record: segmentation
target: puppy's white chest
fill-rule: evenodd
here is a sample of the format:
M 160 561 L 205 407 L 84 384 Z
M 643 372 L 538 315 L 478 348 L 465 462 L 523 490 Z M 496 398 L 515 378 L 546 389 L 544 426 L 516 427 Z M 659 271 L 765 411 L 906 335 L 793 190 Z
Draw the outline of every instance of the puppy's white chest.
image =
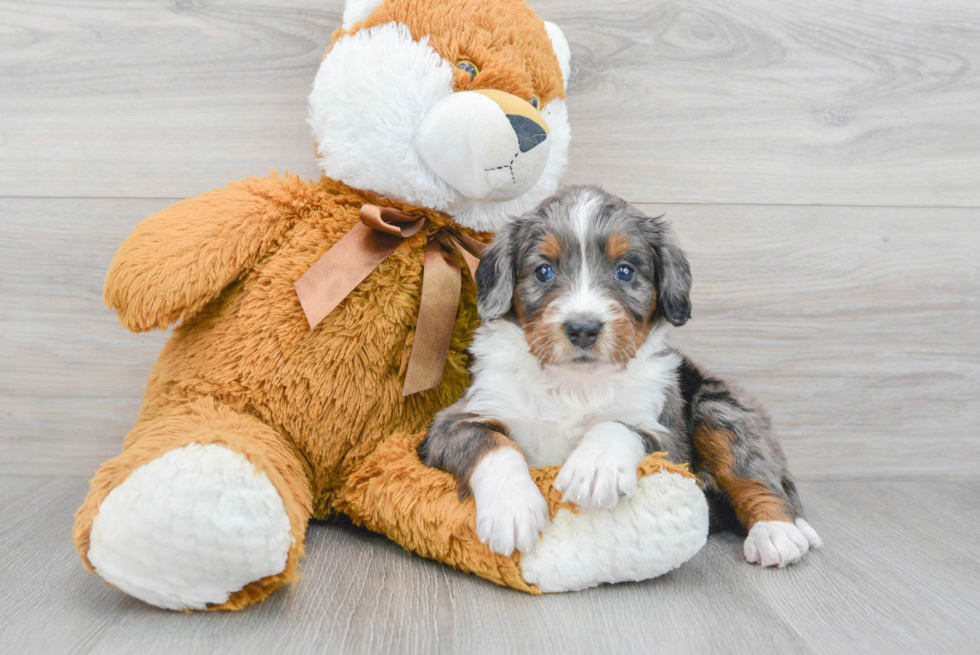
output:
M 562 410 L 546 417 L 539 416 L 530 418 L 514 416 L 507 422 L 511 429 L 511 437 L 521 448 L 530 466 L 560 465 L 565 461 L 581 440 L 584 435 L 592 426 L 605 420 L 604 415 L 598 408 L 589 408 L 573 405 L 565 405 Z M 555 405 L 564 405 L 559 402 Z
M 624 369 L 600 369 L 573 377 L 564 372 L 543 369 L 530 353 L 521 329 L 503 321 L 494 321 L 479 330 L 471 348 L 476 356 L 474 383 L 467 395 L 467 408 L 475 414 L 500 419 L 508 426 L 511 438 L 521 447 L 529 466 L 562 465 L 591 427 L 603 422 L 616 421 L 655 432 L 662 430 L 659 419 L 665 400 L 665 390 L 672 381 L 678 362 L 677 355 L 657 351 L 643 352 Z
M 651 394 L 649 389 L 639 389 L 628 380 L 605 379 L 568 382 L 555 382 L 550 385 L 528 386 L 515 381 L 515 387 L 520 388 L 524 403 L 514 403 L 502 418 L 511 430 L 510 436 L 522 449 L 530 466 L 562 465 L 579 444 L 586 432 L 597 424 L 612 421 L 622 421 L 632 425 L 654 428 L 659 425 L 657 419 L 662 406 L 661 394 Z

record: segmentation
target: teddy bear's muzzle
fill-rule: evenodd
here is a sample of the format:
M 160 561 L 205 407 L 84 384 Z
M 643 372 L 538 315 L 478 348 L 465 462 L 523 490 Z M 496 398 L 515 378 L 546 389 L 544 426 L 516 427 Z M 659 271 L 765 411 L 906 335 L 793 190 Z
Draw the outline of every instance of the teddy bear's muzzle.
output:
M 509 93 L 493 90 L 455 92 L 431 106 L 415 134 L 415 146 L 422 161 L 440 177 L 462 195 L 472 199 L 501 201 L 513 199 L 524 194 L 537 182 L 545 168 L 550 151 L 549 129 L 546 121 L 530 103 Z

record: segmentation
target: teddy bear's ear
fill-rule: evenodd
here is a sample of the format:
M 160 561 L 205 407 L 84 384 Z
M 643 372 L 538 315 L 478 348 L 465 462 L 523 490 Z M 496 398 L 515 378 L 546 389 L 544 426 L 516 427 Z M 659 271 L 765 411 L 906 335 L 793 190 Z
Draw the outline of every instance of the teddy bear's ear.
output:
M 342 26 L 344 30 L 348 30 L 356 23 L 366 19 L 381 5 L 384 0 L 346 0 L 343 15 L 343 21 Z
M 561 29 L 555 24 L 549 21 L 544 21 L 545 28 L 550 39 L 561 69 L 565 89 L 567 90 L 570 72 L 570 47 Z M 345 23 L 346 21 L 346 11 L 345 13 Z

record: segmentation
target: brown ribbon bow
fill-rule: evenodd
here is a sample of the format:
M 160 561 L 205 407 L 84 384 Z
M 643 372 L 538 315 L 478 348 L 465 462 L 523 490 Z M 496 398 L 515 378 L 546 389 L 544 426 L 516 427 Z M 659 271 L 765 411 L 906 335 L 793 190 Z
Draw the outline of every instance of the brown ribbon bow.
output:
M 315 327 L 406 239 L 418 233 L 425 225 L 427 219 L 371 204 L 365 204 L 360 211 L 360 221 L 309 269 L 294 285 L 311 330 Z M 484 244 L 458 230 L 448 228 L 431 234 L 425 249 L 421 300 L 413 347 L 409 358 L 402 396 L 437 387 L 441 381 L 449 350 L 461 289 L 461 272 L 455 258 L 444 250 L 455 250 L 460 254 L 474 277 Z

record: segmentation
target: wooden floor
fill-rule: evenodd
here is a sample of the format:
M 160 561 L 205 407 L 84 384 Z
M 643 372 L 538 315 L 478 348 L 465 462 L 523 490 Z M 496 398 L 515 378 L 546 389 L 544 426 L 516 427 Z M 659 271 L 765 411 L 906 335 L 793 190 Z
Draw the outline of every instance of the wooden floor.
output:
M 304 577 L 299 583 L 240 613 L 183 614 L 160 611 L 124 595 L 82 570 L 64 529 L 85 492 L 84 481 L 49 477 L 0 478 L 2 593 L 0 597 L 0 648 L 9 653 L 423 653 L 733 653 L 975 653 L 980 642 L 980 564 L 977 559 L 980 482 L 810 482 L 800 486 L 813 523 L 819 526 L 828 545 L 799 564 L 783 570 L 764 570 L 743 562 L 739 539 L 730 534 L 715 536 L 693 560 L 668 576 L 644 583 L 607 586 L 574 594 L 532 597 L 406 554 L 386 539 L 344 524 L 317 524 L 310 529 Z
M 540 15 L 563 26 L 573 52 L 568 101 L 574 136 L 567 182 L 600 184 L 673 221 L 692 262 L 694 319 L 676 334 L 675 343 L 712 370 L 736 380 L 770 408 L 813 523 L 828 544 L 787 571 L 767 571 L 743 564 L 734 535 L 716 535 L 692 562 L 659 580 L 546 598 L 529 598 L 408 555 L 382 538 L 337 523 L 312 527 L 302 582 L 239 614 L 182 615 L 154 610 L 115 591 L 82 570 L 69 539 L 73 512 L 98 464 L 115 454 L 135 418 L 144 384 L 166 334 L 128 335 L 101 303 L 101 284 L 114 250 L 139 220 L 173 202 L 272 168 L 316 176 L 305 99 L 323 50 L 339 21 L 341 0 L 265 0 L 170 2 L 163 0 L 0 0 L 0 653 L 223 652 L 368 652 L 957 653 L 980 652 L 980 75 L 980 8 L 974 0 L 697 0 L 531 0 Z

